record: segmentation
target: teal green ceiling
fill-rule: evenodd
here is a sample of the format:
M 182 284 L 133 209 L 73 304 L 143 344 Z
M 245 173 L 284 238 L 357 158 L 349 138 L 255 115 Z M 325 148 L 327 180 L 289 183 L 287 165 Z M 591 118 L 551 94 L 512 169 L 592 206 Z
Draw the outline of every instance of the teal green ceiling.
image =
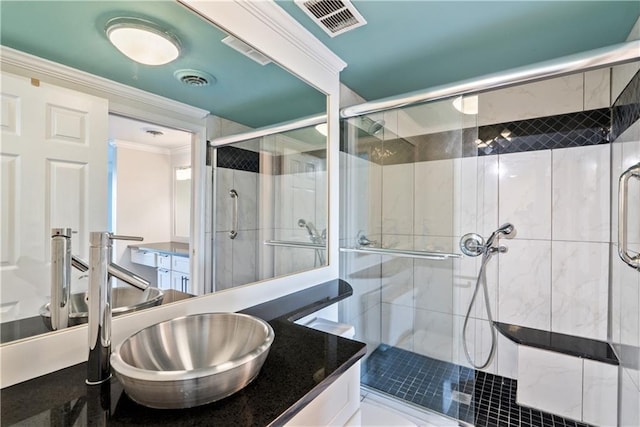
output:
M 1 0 L 0 5 L 0 44 L 109 79 L 207 110 L 217 115 L 254 127 L 258 127 L 319 113 L 325 110 L 325 97 L 275 64 L 261 66 L 220 42 L 227 35 L 174 1 L 11 1 Z M 139 17 L 153 21 L 177 35 L 182 45 L 182 54 L 175 62 L 161 66 L 147 66 L 135 63 L 120 53 L 107 40 L 104 29 L 106 21 L 117 16 Z M 179 69 L 194 69 L 206 71 L 217 78 L 217 84 L 204 87 L 189 87 L 174 78 L 173 72 Z
M 368 100 L 372 100 L 460 80 L 605 46 L 625 41 L 640 13 L 640 1 L 500 1 L 496 2 L 474 1 L 429 1 L 379 0 L 353 1 L 354 5 L 367 21 L 365 25 L 331 39 L 291 0 L 278 0 L 278 4 L 346 62 L 348 66 L 341 74 L 341 81 Z

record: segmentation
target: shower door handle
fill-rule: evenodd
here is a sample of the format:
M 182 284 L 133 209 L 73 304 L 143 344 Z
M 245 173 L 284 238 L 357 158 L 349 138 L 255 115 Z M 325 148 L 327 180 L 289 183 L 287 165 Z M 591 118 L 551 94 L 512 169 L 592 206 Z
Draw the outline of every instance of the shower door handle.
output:
M 633 255 L 629 253 L 627 245 L 628 202 L 628 183 L 631 177 L 640 179 L 640 162 L 628 168 L 620 177 L 619 180 L 618 202 L 619 200 L 618 213 L 618 254 L 623 261 L 634 269 L 640 269 L 640 254 Z
M 238 203 L 239 195 L 235 189 L 231 189 L 229 193 L 231 198 L 233 199 L 233 203 L 232 224 L 230 232 L 229 230 L 229 235 L 230 239 L 235 239 L 238 234 Z

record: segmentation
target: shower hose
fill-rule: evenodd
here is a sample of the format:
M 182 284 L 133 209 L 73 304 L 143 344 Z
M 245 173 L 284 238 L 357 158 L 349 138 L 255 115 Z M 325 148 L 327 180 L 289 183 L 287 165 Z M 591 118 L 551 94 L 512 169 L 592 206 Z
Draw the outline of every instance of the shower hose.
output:
M 486 275 L 486 266 L 494 252 L 499 251 L 499 249 L 494 247 L 485 247 L 482 256 L 481 266 L 479 272 L 475 285 L 475 289 L 468 308 L 463 325 L 462 336 L 463 348 L 468 361 L 475 369 L 482 369 L 488 366 L 492 359 L 494 354 L 497 339 L 490 306 Z M 479 288 L 483 287 L 485 306 L 490 327 L 491 335 L 491 346 L 489 354 L 486 360 L 481 364 L 476 364 L 473 360 L 470 354 L 467 346 L 466 333 L 472 308 L 478 295 Z

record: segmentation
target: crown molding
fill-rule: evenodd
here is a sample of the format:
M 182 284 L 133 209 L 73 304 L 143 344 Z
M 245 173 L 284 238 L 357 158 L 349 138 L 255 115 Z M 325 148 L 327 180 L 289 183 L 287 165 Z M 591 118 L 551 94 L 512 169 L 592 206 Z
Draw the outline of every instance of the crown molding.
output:
M 146 152 L 165 155 L 169 155 L 172 154 L 172 149 L 169 148 L 153 146 L 151 145 L 116 139 L 117 140 L 113 140 L 113 144 L 118 148 L 125 148 L 133 150 Z
M 145 91 L 85 72 L 4 46 L 0 46 L 0 65 L 4 71 L 8 67 L 13 67 L 28 73 L 35 73 L 42 76 L 63 81 L 74 86 L 78 86 L 103 93 L 108 97 L 111 96 L 121 98 L 131 103 L 148 105 L 154 110 L 160 109 L 198 120 L 205 118 L 209 115 L 208 111 L 179 102 Z
M 282 8 L 272 1 L 243 1 L 237 3 L 258 18 L 267 26 L 297 48 L 300 52 L 314 61 L 331 73 L 339 74 L 347 65 L 346 63 Z
M 242 40 L 306 82 L 327 94 L 337 94 L 339 83 L 339 72 L 348 65 L 298 22 L 272 0 L 251 1 L 245 0 L 233 0 L 212 2 L 208 0 L 177 0 L 181 3 L 224 31 Z
M 174 155 L 183 154 L 190 154 L 191 152 L 191 144 L 175 147 L 170 148 L 169 151 L 172 156 Z

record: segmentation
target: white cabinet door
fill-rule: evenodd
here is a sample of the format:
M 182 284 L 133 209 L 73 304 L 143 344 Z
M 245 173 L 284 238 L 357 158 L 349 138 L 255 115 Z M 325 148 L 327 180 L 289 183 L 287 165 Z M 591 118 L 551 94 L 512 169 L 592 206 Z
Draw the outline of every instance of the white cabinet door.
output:
M 157 273 L 157 287 L 161 289 L 172 289 L 171 272 L 168 270 L 158 268 Z
M 183 292 L 189 293 L 189 275 L 181 272 L 171 271 L 171 281 L 172 285 L 171 288 L 178 291 Z
M 54 227 L 70 227 L 77 232 L 72 239 L 72 249 L 74 253 L 86 259 L 88 255 L 89 231 L 107 230 L 107 166 L 108 104 L 107 100 L 7 73 L 1 73 L 1 91 L 0 202 L 0 239 L 1 243 L 0 254 L 0 322 L 38 315 L 38 309 L 50 296 L 50 229 Z

